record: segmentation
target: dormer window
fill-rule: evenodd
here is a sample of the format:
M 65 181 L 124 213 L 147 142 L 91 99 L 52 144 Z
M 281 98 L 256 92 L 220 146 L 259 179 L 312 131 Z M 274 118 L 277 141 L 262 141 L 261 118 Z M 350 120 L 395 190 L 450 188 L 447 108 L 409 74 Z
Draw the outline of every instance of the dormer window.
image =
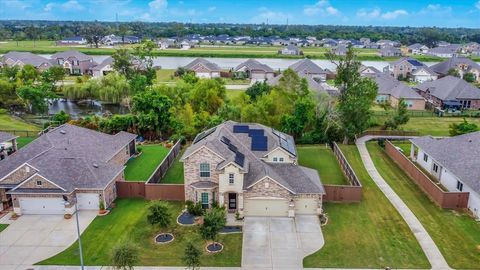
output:
M 200 166 L 200 177 L 210 177 L 210 164 L 208 163 L 201 163 Z
M 36 183 L 37 186 L 42 186 L 42 181 L 41 180 L 37 180 Z
M 284 158 L 282 157 L 280 157 L 279 160 L 279 162 L 284 162 Z
M 277 157 L 273 157 L 273 162 L 277 162 L 278 160 L 278 158 Z

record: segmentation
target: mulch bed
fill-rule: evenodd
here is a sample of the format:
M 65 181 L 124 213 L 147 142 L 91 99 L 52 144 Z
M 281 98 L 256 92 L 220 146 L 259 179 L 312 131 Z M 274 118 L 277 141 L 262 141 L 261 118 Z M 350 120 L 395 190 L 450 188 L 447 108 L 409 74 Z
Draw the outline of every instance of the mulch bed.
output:
M 206 246 L 206 250 L 211 253 L 217 253 L 222 251 L 223 249 L 223 245 L 220 243 L 211 243 Z
M 187 225 L 185 226 L 194 225 L 195 223 L 195 216 L 191 214 L 186 211 L 183 211 L 177 218 L 177 223 L 181 225 Z
M 170 242 L 174 240 L 174 236 L 170 233 L 161 233 L 163 234 L 158 234 L 155 238 L 155 243 L 161 244 L 165 244 Z

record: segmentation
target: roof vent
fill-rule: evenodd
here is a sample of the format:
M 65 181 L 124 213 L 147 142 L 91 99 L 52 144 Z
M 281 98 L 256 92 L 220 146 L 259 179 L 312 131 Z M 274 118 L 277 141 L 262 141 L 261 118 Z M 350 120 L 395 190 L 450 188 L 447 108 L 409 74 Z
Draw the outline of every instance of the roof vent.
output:
M 66 134 L 66 131 L 64 130 L 60 130 L 61 135 L 62 134 Z
M 93 167 L 96 168 L 98 168 L 99 167 L 97 163 L 93 163 Z

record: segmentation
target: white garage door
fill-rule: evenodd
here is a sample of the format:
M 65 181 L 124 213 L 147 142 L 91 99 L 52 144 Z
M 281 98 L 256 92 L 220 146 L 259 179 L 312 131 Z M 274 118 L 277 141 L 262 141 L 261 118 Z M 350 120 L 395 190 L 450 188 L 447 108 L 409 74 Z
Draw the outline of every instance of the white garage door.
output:
M 77 193 L 78 209 L 85 210 L 98 210 L 99 208 L 99 194 L 91 193 Z
M 288 216 L 288 201 L 283 199 L 246 199 L 244 203 L 244 215 L 247 216 Z
M 318 204 L 318 200 L 313 198 L 299 198 L 295 199 L 295 214 L 316 214 L 317 212 Z
M 19 198 L 19 202 L 22 214 L 64 214 L 65 210 L 65 204 L 63 198 Z

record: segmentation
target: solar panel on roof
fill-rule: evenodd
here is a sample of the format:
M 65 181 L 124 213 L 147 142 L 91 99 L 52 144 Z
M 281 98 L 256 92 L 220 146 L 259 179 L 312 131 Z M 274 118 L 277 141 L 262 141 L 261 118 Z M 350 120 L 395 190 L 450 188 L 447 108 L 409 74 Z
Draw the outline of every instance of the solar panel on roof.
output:
M 194 144 L 202 140 L 206 137 L 213 133 L 216 129 L 217 128 L 213 128 L 209 130 L 208 130 L 197 135 L 194 140 L 193 143 Z
M 236 133 L 248 133 L 249 131 L 249 126 L 247 125 L 234 125 L 233 128 L 233 132 Z
M 263 136 L 264 134 L 264 130 L 262 129 L 250 129 L 248 132 L 248 133 L 250 137 L 255 136 Z
M 245 158 L 244 154 L 243 154 L 239 152 L 237 152 L 235 156 L 235 158 L 234 162 L 238 164 L 239 166 L 243 167 L 244 165 Z
M 229 143 L 230 145 L 230 140 L 224 136 L 222 136 L 221 139 L 222 142 L 228 145 Z
M 233 152 L 237 152 L 238 148 L 234 145 L 232 144 L 228 144 L 229 151 L 230 150 Z
M 254 151 L 267 151 L 268 149 L 268 138 L 265 136 L 252 136 L 251 145 L 251 150 Z
M 422 66 L 424 65 L 420 62 L 414 59 L 410 59 L 409 61 L 408 59 L 408 62 L 415 66 Z

